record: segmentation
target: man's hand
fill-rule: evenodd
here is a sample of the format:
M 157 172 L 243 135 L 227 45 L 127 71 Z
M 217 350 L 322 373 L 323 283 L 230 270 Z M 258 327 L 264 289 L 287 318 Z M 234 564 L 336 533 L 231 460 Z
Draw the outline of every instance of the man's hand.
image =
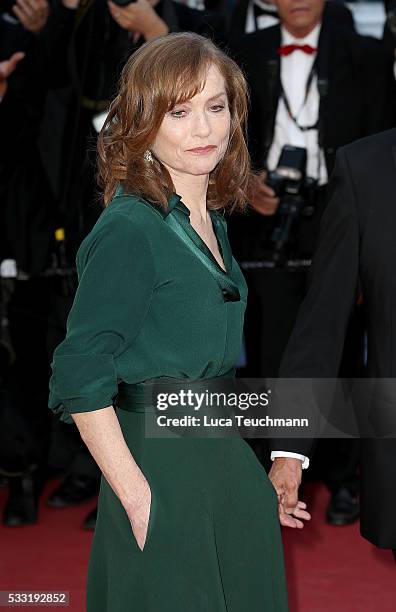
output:
M 40 32 L 44 27 L 47 21 L 49 14 L 49 5 L 47 0 L 16 0 L 16 4 L 12 8 L 13 12 L 25 29 L 36 34 Z
M 302 463 L 300 459 L 281 457 L 277 457 L 274 461 L 269 473 L 269 477 L 276 491 L 278 498 L 278 504 L 279 517 L 281 525 L 293 528 L 303 529 L 304 525 L 303 520 L 310 520 L 311 516 L 306 510 L 306 504 L 298 499 L 298 490 L 301 482 L 302 472 Z
M 255 211 L 263 215 L 268 216 L 275 214 L 279 203 L 279 198 L 276 197 L 274 192 L 270 187 L 265 184 L 265 180 L 267 173 L 264 171 L 258 175 L 254 175 L 251 180 L 249 187 L 249 203 Z
M 118 6 L 110 0 L 108 2 L 109 10 L 114 20 L 123 28 L 134 34 L 134 43 L 141 35 L 147 41 L 169 32 L 169 29 L 165 22 L 161 19 L 155 11 L 151 3 L 147 0 L 139 0 L 124 7 Z
M 25 57 L 25 54 L 22 52 L 15 53 L 7 60 L 0 62 L 0 98 L 3 98 L 6 92 L 8 85 L 7 80 L 8 78 L 16 68 L 18 63 Z

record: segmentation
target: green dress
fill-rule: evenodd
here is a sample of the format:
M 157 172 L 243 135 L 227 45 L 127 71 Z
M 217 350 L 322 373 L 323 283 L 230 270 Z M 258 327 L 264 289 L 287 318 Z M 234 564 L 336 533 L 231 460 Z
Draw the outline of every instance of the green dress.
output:
M 230 250 L 225 221 L 221 214 L 211 211 L 212 222 L 226 270 L 222 271 L 212 254 L 189 223 L 189 211 L 177 194 L 173 194 L 165 211 L 136 196 L 125 194 L 120 187 L 81 246 L 77 256 L 79 287 L 68 319 L 66 339 L 55 350 L 50 388 L 50 408 L 66 422 L 73 422 L 69 413 L 97 410 L 116 403 L 116 413 L 128 447 L 149 482 L 152 496 L 147 537 L 143 552 L 137 545 L 125 510 L 105 478 L 101 479 L 97 523 L 90 555 L 87 584 L 87 612 L 286 612 L 288 608 L 276 494 L 264 470 L 248 444 L 241 438 L 151 438 L 145 436 L 144 412 L 134 410 L 127 397 L 120 402 L 115 399 L 121 385 L 131 388 L 148 380 L 163 377 L 188 380 L 207 379 L 232 375 L 240 351 L 247 290 L 243 276 Z

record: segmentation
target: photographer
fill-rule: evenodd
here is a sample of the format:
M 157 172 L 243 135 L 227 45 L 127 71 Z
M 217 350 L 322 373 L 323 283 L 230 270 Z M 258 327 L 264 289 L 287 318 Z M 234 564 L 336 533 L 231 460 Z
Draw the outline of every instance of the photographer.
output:
M 306 277 L 315 245 L 320 217 L 326 202 L 327 183 L 338 147 L 391 126 L 393 122 L 394 100 L 389 72 L 378 41 L 357 35 L 349 26 L 338 25 L 329 12 L 330 3 L 319 0 L 276 0 L 281 23 L 245 36 L 233 44 L 233 54 L 247 73 L 251 91 L 251 108 L 249 132 L 249 147 L 260 179 L 251 198 L 253 209 L 248 215 L 231 218 L 230 234 L 233 247 L 244 270 L 249 287 L 249 295 L 245 331 L 247 358 L 246 376 L 275 378 L 300 305 L 305 293 Z M 340 441 L 322 445 L 324 460 L 323 475 L 332 495 L 327 516 L 329 523 L 340 525 L 351 522 L 358 517 L 356 494 L 357 443 Z M 302 176 L 311 180 L 311 187 L 308 193 L 301 179 L 297 195 L 306 204 L 297 207 L 285 206 L 285 188 L 279 185 L 279 194 L 265 181 L 269 170 L 281 179 L 285 144 L 307 151 L 305 168 L 298 168 Z M 362 348 L 364 329 L 360 310 L 350 323 L 350 335 L 344 355 L 343 376 L 356 374 L 356 368 L 362 367 Z M 279 234 L 288 239 L 279 241 Z

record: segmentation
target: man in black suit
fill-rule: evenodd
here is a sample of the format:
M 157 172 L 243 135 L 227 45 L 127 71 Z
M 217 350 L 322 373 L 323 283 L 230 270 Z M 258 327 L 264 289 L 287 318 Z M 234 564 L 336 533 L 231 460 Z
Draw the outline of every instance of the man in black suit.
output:
M 249 123 L 249 145 L 254 165 L 264 180 L 267 170 L 274 170 L 283 146 L 287 144 L 305 148 L 307 152 L 307 175 L 317 182 L 314 215 L 301 217 L 294 224 L 294 250 L 284 249 L 281 265 L 274 257 L 273 236 L 281 217 L 276 213 L 279 202 L 272 190 L 262 182 L 252 197 L 252 204 L 256 210 L 230 219 L 230 236 L 233 248 L 244 270 L 249 287 L 249 299 L 246 317 L 245 334 L 248 364 L 244 374 L 255 377 L 278 377 L 280 363 L 306 289 L 306 275 L 315 245 L 321 213 L 326 203 L 328 178 L 332 170 L 337 149 L 359 138 L 393 125 L 394 99 L 392 89 L 392 76 L 387 70 L 379 41 L 360 36 L 347 24 L 338 25 L 332 15 L 334 4 L 320 0 L 276 0 L 281 24 L 248 35 L 233 43 L 231 52 L 246 72 L 251 91 L 251 109 Z M 357 442 L 342 440 L 323 453 L 325 461 L 325 479 L 332 493 L 332 499 L 328 511 L 328 521 L 334 524 L 344 524 L 358 518 L 356 492 Z M 348 355 L 343 362 L 343 375 L 353 375 L 361 365 L 363 334 L 361 310 L 354 317 L 349 328 Z
M 394 129 L 358 141 L 339 150 L 331 185 L 331 198 L 322 219 L 320 235 L 310 274 L 309 290 L 301 308 L 280 368 L 281 378 L 337 378 L 348 320 L 353 307 L 357 288 L 359 283 L 366 304 L 368 339 L 368 373 L 370 380 L 372 408 L 364 424 L 366 431 L 370 420 L 371 436 L 361 440 L 360 464 L 361 468 L 361 534 L 378 547 L 392 549 L 396 558 L 396 523 L 395 516 L 396 494 L 396 414 L 395 410 L 396 344 L 396 275 L 394 263 L 396 259 L 396 211 L 395 207 L 396 175 L 396 130 Z M 286 458 L 273 465 L 271 478 L 287 512 L 296 504 L 298 484 L 301 478 L 301 466 L 298 461 Z M 309 455 L 312 448 L 311 440 L 290 440 L 272 440 L 271 446 Z

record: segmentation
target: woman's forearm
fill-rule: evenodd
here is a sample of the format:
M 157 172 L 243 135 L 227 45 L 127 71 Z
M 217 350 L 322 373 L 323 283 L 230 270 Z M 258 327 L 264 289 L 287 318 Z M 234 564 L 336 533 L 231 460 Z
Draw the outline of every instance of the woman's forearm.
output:
M 136 463 L 126 443 L 118 420 L 113 407 L 108 407 L 94 411 L 71 414 L 73 419 L 78 427 L 81 437 L 110 485 L 120 500 L 127 512 L 133 512 L 139 505 L 146 486 L 147 482 L 142 472 Z

